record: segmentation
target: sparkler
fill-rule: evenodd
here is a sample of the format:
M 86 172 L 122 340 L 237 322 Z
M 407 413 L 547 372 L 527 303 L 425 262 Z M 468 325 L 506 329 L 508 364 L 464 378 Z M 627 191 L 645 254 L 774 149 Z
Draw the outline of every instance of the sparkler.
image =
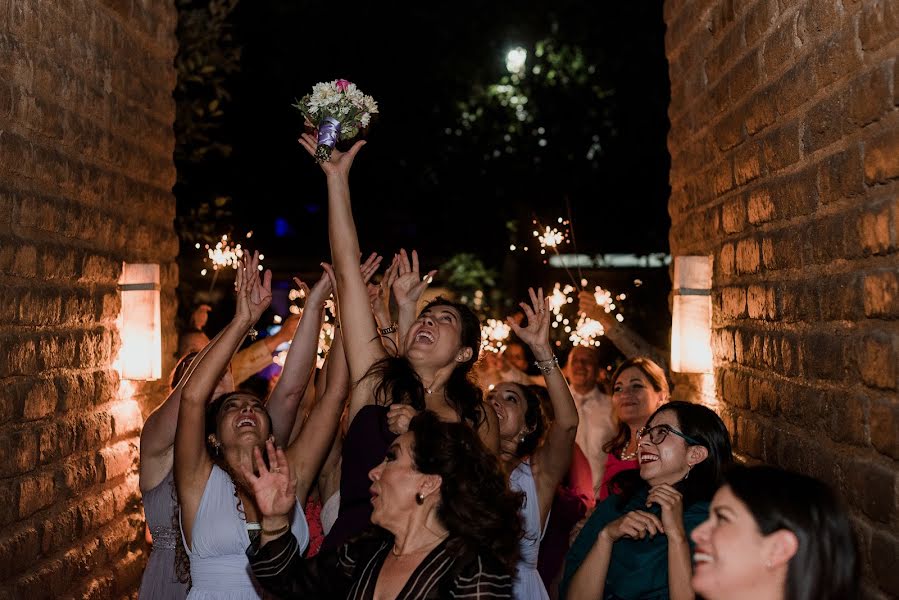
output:
M 230 267 L 236 270 L 242 257 L 248 252 L 240 243 L 236 243 L 226 233 L 213 247 L 206 243 L 202 249 L 206 251 L 202 262 L 207 266 L 201 269 L 200 274 L 205 277 L 211 267 L 213 275 L 210 287 L 210 293 L 215 285 L 220 270 Z M 195 243 L 195 249 L 201 249 L 200 243 Z M 260 263 L 264 259 L 264 255 L 260 253 L 259 257 Z M 254 232 L 250 231 L 246 237 L 250 238 Z M 260 264 L 257 270 L 262 271 L 264 267 Z
M 600 338 L 606 333 L 601 323 L 580 312 L 577 313 L 577 320 L 572 323 L 573 316 L 569 318 L 565 313 L 565 306 L 574 303 L 579 288 L 569 284 L 563 285 L 557 282 L 549 295 L 549 308 L 552 315 L 552 328 L 558 331 L 556 342 L 556 346 L 561 346 L 564 339 L 570 342 L 575 346 L 600 346 Z M 620 310 L 620 303 L 627 299 L 625 294 L 614 295 L 600 286 L 595 286 L 593 292 L 597 303 L 606 313 L 613 314 L 618 322 L 623 322 L 624 317 Z M 581 287 L 587 287 L 587 280 L 581 280 Z
M 503 353 L 506 348 L 506 341 L 509 337 L 511 332 L 511 328 L 508 324 L 501 320 L 495 319 L 487 319 L 486 323 L 481 326 L 481 352 L 486 351 L 498 354 Z

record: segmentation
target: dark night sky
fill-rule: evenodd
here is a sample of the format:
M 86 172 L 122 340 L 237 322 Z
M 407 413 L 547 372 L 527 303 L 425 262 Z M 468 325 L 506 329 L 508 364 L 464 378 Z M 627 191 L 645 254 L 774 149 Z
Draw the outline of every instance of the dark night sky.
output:
M 234 196 L 237 229 L 255 229 L 255 241 L 275 267 L 278 255 L 291 264 L 312 266 L 328 256 L 323 176 L 296 142 L 302 119 L 290 104 L 318 82 L 347 77 L 379 102 L 381 112 L 353 169 L 354 207 L 363 248 L 389 253 L 401 246 L 416 247 L 434 263 L 460 251 L 477 252 L 490 264 L 500 265 L 510 242 L 504 222 L 534 213 L 544 220 L 564 214 L 566 195 L 572 204 L 580 252 L 640 252 L 667 251 L 668 154 L 666 150 L 668 87 L 661 0 L 630 2 L 483 2 L 423 3 L 397 8 L 385 3 L 317 3 L 291 0 L 243 0 L 234 16 L 235 36 L 244 49 L 240 74 L 233 82 L 233 103 L 226 107 L 225 134 L 234 147 L 232 158 L 209 162 L 192 173 L 192 190 L 179 192 L 179 203 L 189 202 L 189 194 L 217 193 Z M 478 132 L 463 140 L 449 139 L 444 130 L 457 127 L 457 101 L 467 97 L 478 84 L 493 82 L 505 73 L 504 61 L 507 50 L 516 44 L 531 49 L 536 41 L 550 35 L 553 22 L 557 24 L 556 39 L 580 46 L 597 68 L 594 82 L 613 92 L 602 108 L 609 123 L 602 131 L 603 152 L 594 169 L 581 168 L 582 161 L 566 159 L 566 148 L 546 148 L 553 154 L 542 169 L 533 168 L 532 157 L 526 150 L 497 167 L 484 168 Z M 567 114 L 564 96 L 545 114 L 566 116 L 555 127 L 578 129 L 576 115 Z M 274 221 L 286 219 L 292 234 L 274 237 Z M 551 93 L 541 96 L 541 102 L 552 103 Z M 583 149 L 568 149 L 581 157 Z

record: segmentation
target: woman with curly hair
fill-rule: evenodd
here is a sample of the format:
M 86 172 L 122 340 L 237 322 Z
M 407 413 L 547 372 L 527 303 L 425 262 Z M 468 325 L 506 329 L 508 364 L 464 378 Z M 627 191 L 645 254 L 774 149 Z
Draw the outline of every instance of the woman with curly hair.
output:
M 355 265 L 361 255 L 350 200 L 349 173 L 356 155 L 365 142 L 360 140 L 347 152 L 333 151 L 329 161 L 319 162 L 327 180 L 329 237 L 339 306 L 339 322 L 343 335 L 352 386 L 349 407 L 349 426 L 344 443 L 341 479 L 339 517 L 322 545 L 323 550 L 336 548 L 366 528 L 372 514 L 368 500 L 366 474 L 379 463 L 395 435 L 403 433 L 412 417 L 420 411 L 429 410 L 445 421 L 463 423 L 476 431 L 487 447 L 497 452 L 499 446 L 498 429 L 495 412 L 484 403 L 481 389 L 469 378 L 480 348 L 480 324 L 476 316 L 464 305 L 441 299 L 431 302 L 418 314 L 417 303 L 434 272 L 420 277 L 417 253 L 412 252 L 411 262 L 404 251 L 399 257 L 399 274 L 391 287 L 399 308 L 398 325 L 380 329 L 373 314 L 367 288 Z M 394 333 L 398 329 L 399 353 L 391 357 L 380 337 Z M 304 133 L 299 142 L 314 157 L 316 138 Z
M 512 318 L 508 321 L 517 336 L 529 346 L 545 379 L 554 419 L 547 428 L 539 396 L 529 388 L 516 383 L 500 383 L 487 395 L 498 416 L 501 442 L 501 459 L 510 477 L 511 488 L 525 494 L 526 500 L 521 512 L 525 533 L 521 543 L 521 559 L 517 567 L 515 586 L 515 598 L 548 600 L 549 596 L 545 586 L 537 571 L 538 555 L 546 523 L 556 490 L 569 468 L 578 424 L 578 414 L 567 383 L 552 352 L 549 337 L 550 311 L 542 289 L 529 289 L 531 304 L 520 303 L 528 322 L 526 326 L 519 326 Z
M 512 586 L 521 533 L 518 513 L 522 497 L 510 490 L 498 460 L 486 450 L 472 429 L 462 424 L 444 422 L 427 410 L 412 419 L 407 430 L 390 445 L 384 461 L 370 472 L 373 529 L 334 551 L 322 552 L 310 560 L 305 560 L 294 534 L 287 531 L 295 476 L 283 452 L 268 444 L 273 468 L 266 468 L 260 451 L 255 451 L 258 476 L 246 471 L 262 516 L 263 536 L 247 552 L 254 575 L 264 588 L 281 598 L 395 598 L 404 600 L 467 597 L 513 598 Z M 284 532 L 272 536 L 269 531 Z

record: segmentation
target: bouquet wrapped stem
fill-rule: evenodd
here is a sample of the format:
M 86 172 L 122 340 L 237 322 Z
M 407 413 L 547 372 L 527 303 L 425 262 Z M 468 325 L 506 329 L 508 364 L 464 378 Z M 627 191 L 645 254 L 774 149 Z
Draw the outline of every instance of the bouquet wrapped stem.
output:
M 368 127 L 373 114 L 378 113 L 378 107 L 373 98 L 362 93 L 356 85 L 344 79 L 315 84 L 312 91 L 294 104 L 308 122 L 317 128 L 318 135 L 315 159 L 319 162 L 328 161 L 337 142 L 352 139 Z

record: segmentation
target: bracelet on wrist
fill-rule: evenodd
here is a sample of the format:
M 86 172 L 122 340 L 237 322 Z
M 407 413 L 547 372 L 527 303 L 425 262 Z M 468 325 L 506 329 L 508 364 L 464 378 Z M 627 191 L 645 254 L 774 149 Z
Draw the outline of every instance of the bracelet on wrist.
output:
M 268 530 L 263 527 L 262 531 L 266 536 L 275 537 L 279 536 L 283 534 L 288 531 L 290 527 L 290 523 L 289 522 L 280 527 L 274 530 Z
M 550 373 L 555 369 L 559 368 L 559 363 L 557 357 L 553 356 L 551 358 L 544 361 L 535 361 L 534 364 L 540 371 L 544 376 Z
M 397 324 L 398 323 L 394 322 L 389 327 L 381 328 L 379 330 L 380 334 L 383 335 L 388 335 L 393 333 L 397 331 Z

